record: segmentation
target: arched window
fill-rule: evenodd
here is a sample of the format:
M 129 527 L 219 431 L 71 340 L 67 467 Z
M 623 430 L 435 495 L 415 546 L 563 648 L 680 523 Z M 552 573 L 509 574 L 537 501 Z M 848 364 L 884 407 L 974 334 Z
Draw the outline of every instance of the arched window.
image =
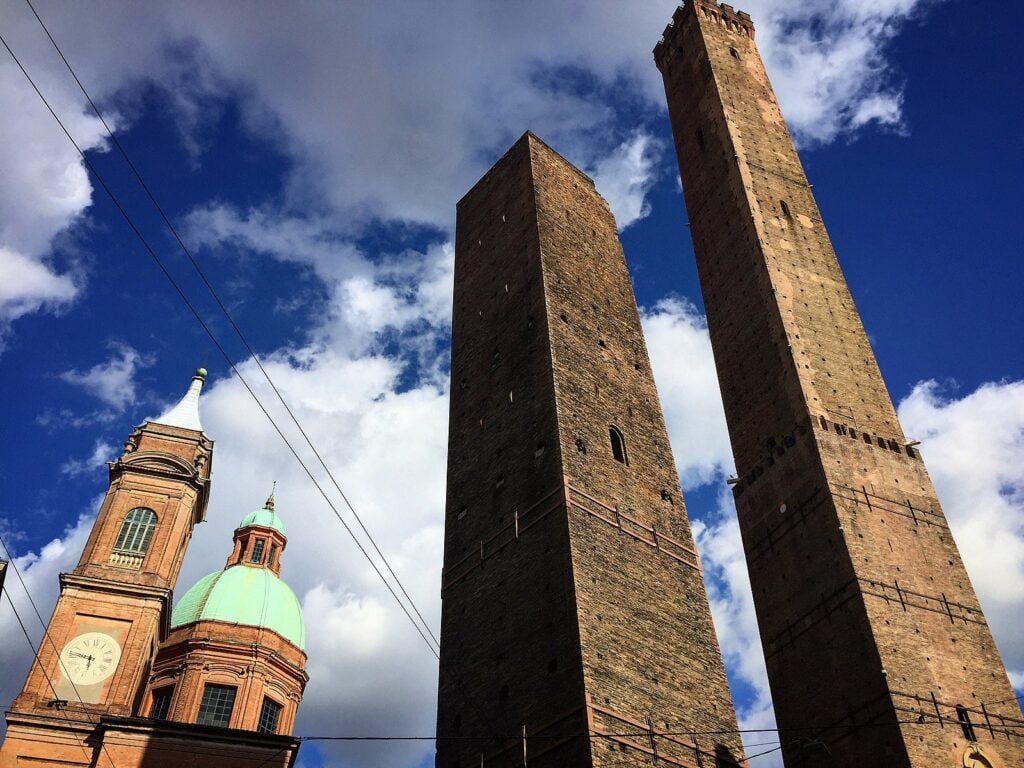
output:
M 783 214 L 788 218 L 792 218 L 792 216 L 788 205 L 785 200 L 780 200 L 780 208 Z
M 117 552 L 143 555 L 148 549 L 157 520 L 156 514 L 152 510 L 145 508 L 136 508 L 129 511 L 125 517 L 113 548 Z
M 613 457 L 615 460 L 627 465 L 629 464 L 626 449 L 625 439 L 622 432 L 618 427 L 611 425 L 609 428 L 609 433 Z

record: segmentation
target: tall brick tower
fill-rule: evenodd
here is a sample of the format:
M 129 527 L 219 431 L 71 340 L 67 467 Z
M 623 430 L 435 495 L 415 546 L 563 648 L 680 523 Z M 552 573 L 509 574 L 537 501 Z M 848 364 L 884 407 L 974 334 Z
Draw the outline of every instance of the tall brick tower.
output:
M 664 80 L 709 326 L 739 479 L 734 492 L 786 764 L 841 766 L 1007 766 L 1024 764 L 1024 724 L 1006 673 L 921 458 L 902 431 L 759 56 L 749 15 L 706 0 L 689 0 L 675 14 L 654 54 Z
M 525 748 L 530 766 L 636 766 L 649 764 L 654 754 L 667 766 L 731 765 L 742 756 L 731 698 L 615 222 L 591 180 L 528 132 L 458 203 L 457 215 L 450 427 L 444 562 L 437 766 L 522 766 Z

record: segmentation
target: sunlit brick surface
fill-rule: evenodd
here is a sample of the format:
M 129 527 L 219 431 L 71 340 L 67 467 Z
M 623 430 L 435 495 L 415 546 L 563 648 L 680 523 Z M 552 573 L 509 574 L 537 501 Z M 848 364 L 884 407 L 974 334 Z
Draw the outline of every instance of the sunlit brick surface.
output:
M 736 733 L 705 735 L 710 731 L 735 731 L 736 721 L 615 221 L 590 179 L 528 133 L 458 203 L 451 401 L 437 763 L 440 768 L 487 766 L 523 765 L 522 729 L 525 725 L 529 766 L 649 766 L 655 750 L 663 765 L 726 765 L 743 754 Z M 614 459 L 610 435 L 613 426 L 622 432 L 628 464 Z
M 758 53 L 750 16 L 705 0 L 691 0 L 676 13 L 654 55 L 664 79 L 709 326 L 739 478 L 734 490 L 786 765 L 858 766 L 1024 765 L 1024 724 L 999 656 L 918 451 L 907 444 Z M 973 724 L 974 742 L 957 722 L 956 705 L 962 705 Z

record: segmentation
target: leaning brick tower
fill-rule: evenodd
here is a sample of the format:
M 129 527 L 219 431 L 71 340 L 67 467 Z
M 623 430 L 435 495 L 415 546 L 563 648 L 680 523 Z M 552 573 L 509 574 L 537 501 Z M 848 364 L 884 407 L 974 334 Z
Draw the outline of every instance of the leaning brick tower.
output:
M 667 766 L 729 766 L 743 757 L 732 702 L 614 218 L 590 179 L 528 132 L 466 195 L 457 208 L 451 404 L 444 558 L 437 761 L 439 768 L 524 765 L 524 749 L 530 767 L 647 766 L 654 757 Z
M 738 475 L 733 487 L 786 766 L 1014 766 L 1024 764 L 1024 722 L 988 627 L 919 453 L 904 436 L 758 53 L 750 16 L 707 0 L 690 0 L 676 12 L 654 54 L 664 80 L 708 321 Z

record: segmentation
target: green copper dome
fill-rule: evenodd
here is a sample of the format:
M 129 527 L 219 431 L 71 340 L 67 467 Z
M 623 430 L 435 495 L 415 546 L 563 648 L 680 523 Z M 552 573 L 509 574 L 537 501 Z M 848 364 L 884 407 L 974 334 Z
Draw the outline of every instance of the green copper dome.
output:
M 287 536 L 287 529 L 283 521 L 272 508 L 265 508 L 252 512 L 242 519 L 238 527 L 242 528 L 253 525 L 262 526 L 276 530 L 284 536 Z
M 204 620 L 260 627 L 272 630 L 303 650 L 305 636 L 303 619 L 299 602 L 292 590 L 272 572 L 265 568 L 236 565 L 208 575 L 195 584 L 174 606 L 171 622 L 173 628 Z

